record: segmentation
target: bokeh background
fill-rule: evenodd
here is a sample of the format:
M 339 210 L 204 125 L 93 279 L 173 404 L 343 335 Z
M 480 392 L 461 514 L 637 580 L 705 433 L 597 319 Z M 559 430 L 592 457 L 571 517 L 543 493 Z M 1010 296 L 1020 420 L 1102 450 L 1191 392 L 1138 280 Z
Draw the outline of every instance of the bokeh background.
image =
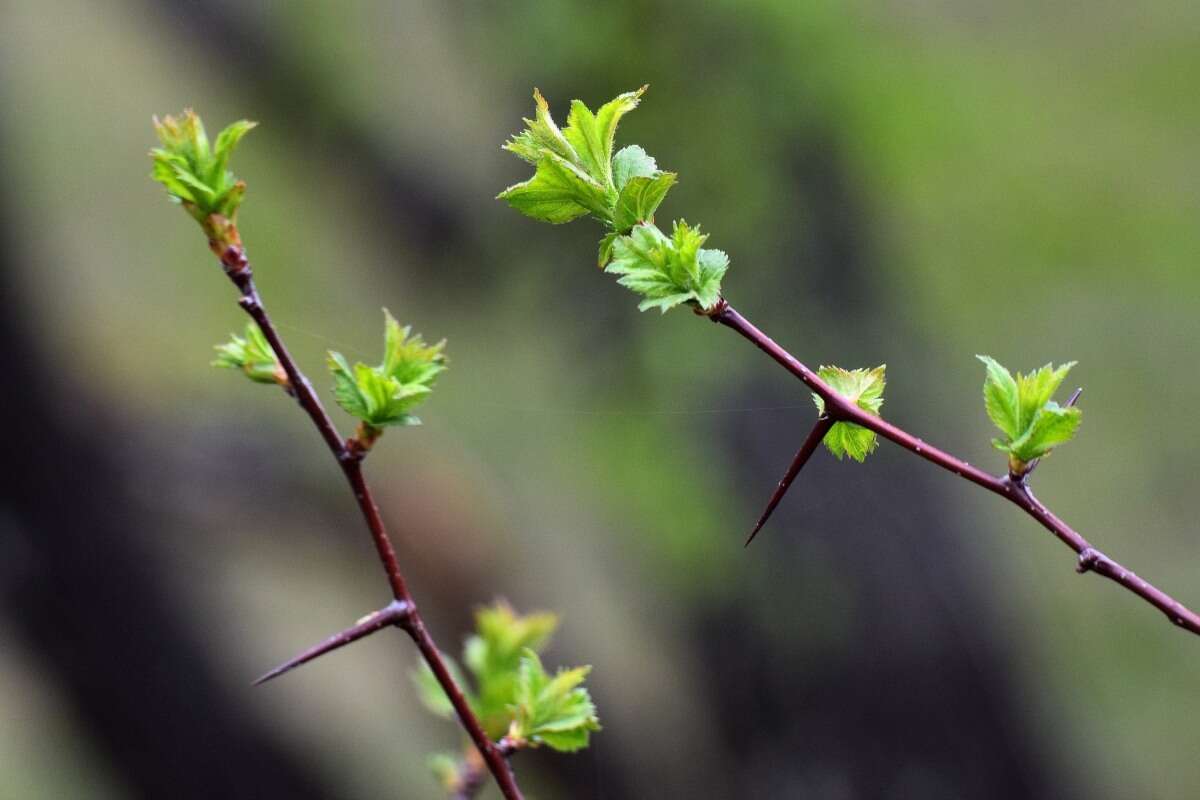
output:
M 1071 381 L 1085 386 L 1083 432 L 1038 471 L 1039 496 L 1103 548 L 1195 606 L 1200 600 L 1195 504 L 1200 172 L 1200 5 L 1189 3 L 757 2 L 314 2 L 6 0 L 0 6 L 0 246 L 6 478 L 0 524 L 0 795 L 11 798 L 437 798 L 425 754 L 457 746 L 457 729 L 422 710 L 407 676 L 417 658 L 402 635 L 380 635 L 257 690 L 252 676 L 387 601 L 386 586 L 339 473 L 304 416 L 281 396 L 207 366 L 212 345 L 244 321 L 194 225 L 149 181 L 150 116 L 194 106 L 214 128 L 240 116 L 260 120 L 235 163 L 251 187 L 241 222 L 263 293 L 293 350 L 322 387 L 325 349 L 376 360 L 385 306 L 433 338 L 448 337 L 452 368 L 423 412 L 425 427 L 389 434 L 367 465 L 408 573 L 439 642 L 456 651 L 476 607 L 497 597 L 564 616 L 549 663 L 589 663 L 605 729 L 582 755 L 523 754 L 516 765 L 531 797 L 1191 798 L 1200 786 L 1198 643 L 1107 582 L 1074 576 L 1071 553 L 1011 507 L 886 445 L 862 467 L 817 455 L 754 548 L 740 543 L 814 416 L 801 387 L 740 339 L 685 312 L 639 315 L 634 297 L 594 268 L 595 225 L 541 226 L 492 199 L 529 170 L 498 145 L 519 127 L 538 85 L 561 118 L 573 96 L 595 105 L 647 82 L 651 90 L 620 131 L 682 177 L 659 214 L 702 223 L 733 259 L 725 291 L 736 306 L 810 364 L 889 365 L 886 416 L 971 461 L 1002 469 L 982 407 L 980 351 L 1018 368 L 1078 358 Z

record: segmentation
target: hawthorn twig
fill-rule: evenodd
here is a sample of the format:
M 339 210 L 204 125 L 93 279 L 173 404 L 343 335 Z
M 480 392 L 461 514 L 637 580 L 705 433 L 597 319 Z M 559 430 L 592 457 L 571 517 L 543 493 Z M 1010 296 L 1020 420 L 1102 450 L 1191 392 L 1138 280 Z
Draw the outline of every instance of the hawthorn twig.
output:
M 824 400 L 826 415 L 834 422 L 848 422 L 862 426 L 918 456 L 1013 503 L 1035 519 L 1078 555 L 1077 572 L 1094 572 L 1113 581 L 1158 609 L 1176 626 L 1200 635 L 1200 615 L 1093 547 L 1084 537 L 1048 510 L 1033 494 L 1028 483 L 1028 474 L 994 476 L 929 444 L 887 421 L 862 409 L 837 393 L 813 371 L 742 316 L 722 298 L 704 313 L 714 322 L 732 329 L 764 352 Z M 1071 402 L 1078 399 L 1077 391 Z
M 453 706 L 461 723 L 507 800 L 522 800 L 522 795 L 503 750 L 489 738 L 450 673 L 424 622 L 408 588 L 378 508 L 363 475 L 361 464 L 366 452 L 353 440 L 343 440 L 312 387 L 287 350 L 259 297 L 244 248 L 239 244 L 231 244 L 218 254 L 227 275 L 241 293 L 239 304 L 259 326 L 287 375 L 287 390 L 307 413 L 338 463 L 350 485 L 370 533 L 393 594 L 393 603 L 380 612 L 389 618 L 377 628 L 368 623 L 360 630 L 356 627 L 304 653 L 261 678 L 261 682 L 390 624 L 403 629 L 412 639 Z M 345 642 L 338 643 L 340 636 L 350 636 Z
M 486 775 L 485 765 L 472 752 L 463 762 L 459 770 L 450 800 L 472 800 L 482 788 Z M 494 745 L 506 758 L 516 752 L 518 748 L 509 737 L 505 736 Z

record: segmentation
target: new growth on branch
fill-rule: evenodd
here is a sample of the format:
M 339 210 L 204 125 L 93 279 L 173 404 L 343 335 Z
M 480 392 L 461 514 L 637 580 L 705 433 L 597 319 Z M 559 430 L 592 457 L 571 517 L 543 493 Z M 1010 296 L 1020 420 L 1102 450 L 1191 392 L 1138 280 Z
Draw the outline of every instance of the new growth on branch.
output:
M 438 715 L 457 719 L 470 742 L 463 754 L 436 756 L 431 765 L 446 791 L 453 797 L 474 797 L 490 772 L 505 798 L 517 800 L 522 796 L 508 759 L 521 750 L 543 746 L 569 753 L 587 746 L 592 731 L 600 730 L 595 707 L 582 684 L 590 668 L 580 667 L 547 674 L 538 655 L 558 621 L 552 614 L 518 615 L 502 602 L 477 614 L 478 633 L 468 640 L 464 660 L 475 681 L 472 690 L 453 661 L 440 653 L 409 590 L 381 515 L 361 469 L 365 457 L 387 428 L 420 424 L 411 411 L 429 396 L 446 363 L 444 342 L 430 345 L 397 322 L 385 308 L 384 354 L 380 365 L 350 364 L 339 352 L 328 353 L 336 403 L 358 422 L 354 436 L 343 439 L 308 380 L 288 352 L 259 295 L 236 222 L 247 186 L 227 168 L 233 150 L 255 123 L 240 120 L 225 128 L 210 145 L 200 118 L 189 109 L 179 116 L 153 120 L 161 146 L 152 150 L 153 176 L 198 224 L 240 295 L 239 304 L 250 317 L 244 334 L 218 346 L 214 366 L 238 370 L 253 382 L 281 386 L 306 412 L 340 466 L 355 497 L 393 595 L 386 605 L 260 677 L 259 684 L 385 628 L 401 628 L 413 641 L 424 660 L 415 676 L 422 700 Z
M 1013 375 L 991 357 L 979 356 L 986 368 L 984 394 L 986 413 L 1004 436 L 992 440 L 995 447 L 1008 455 L 1005 473 L 989 475 L 879 417 L 885 384 L 884 367 L 848 370 L 831 365 L 812 370 L 738 313 L 725 299 L 720 286 L 730 262 L 723 251 L 701 248 L 707 237 L 681 219 L 673 224 L 670 237 L 655 224 L 654 216 L 678 175 L 659 170 L 656 160 L 635 144 L 613 152 L 619 119 L 638 105 L 647 87 L 620 95 L 593 112 L 581 101 L 573 100 L 563 129 L 552 118 L 547 100 L 535 89 L 535 116 L 502 147 L 535 166 L 534 175 L 497 195 L 526 216 L 556 225 L 589 215 L 606 229 L 599 246 L 599 265 L 618 277 L 618 283 L 642 296 L 639 309 L 659 308 L 663 312 L 682 305 L 742 335 L 811 390 L 818 416 L 745 543 L 756 536 L 822 441 L 834 455 L 863 461 L 882 436 L 915 455 L 1000 496 L 1022 509 L 1078 554 L 1077 570 L 1107 577 L 1157 608 L 1174 624 L 1200 635 L 1200 616 L 1098 550 L 1035 498 L 1028 479 L 1040 460 L 1076 435 L 1083 413 L 1075 405 L 1079 392 L 1061 406 L 1053 398 L 1075 361 L 1056 368 L 1049 364 L 1030 373 Z

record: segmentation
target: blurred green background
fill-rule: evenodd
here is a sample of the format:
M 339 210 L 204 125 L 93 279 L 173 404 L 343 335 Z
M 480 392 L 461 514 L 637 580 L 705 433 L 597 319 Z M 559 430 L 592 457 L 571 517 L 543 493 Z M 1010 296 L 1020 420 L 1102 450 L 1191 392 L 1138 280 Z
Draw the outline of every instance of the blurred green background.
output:
M 531 797 L 1185 798 L 1199 786 L 1197 643 L 1111 583 L 1073 575 L 1071 553 L 1011 507 L 886 445 L 862 467 L 819 453 L 752 549 L 740 543 L 814 417 L 807 393 L 745 342 L 684 312 L 638 315 L 635 298 L 594 268 L 595 225 L 540 226 L 492 199 L 529 170 L 498 147 L 530 112 L 536 84 L 561 120 L 574 96 L 594 105 L 647 82 L 652 87 L 617 139 L 642 145 L 682 179 L 658 215 L 702 223 L 733 261 L 724 289 L 735 306 L 809 364 L 888 365 L 887 417 L 976 464 L 1002 469 L 980 398 L 982 352 L 1018 369 L 1077 358 L 1085 426 L 1036 474 L 1039 496 L 1105 551 L 1197 605 L 1194 483 L 1200 180 L 1200 4 L 1154 3 L 553 3 L 6 0 L 0 7 L 0 208 L 9 472 L 0 526 L 0 795 L 14 798 L 439 797 L 424 756 L 457 744 L 457 729 L 421 710 L 407 676 L 416 656 L 400 635 L 376 637 L 255 691 L 252 676 L 387 601 L 386 586 L 336 467 L 302 414 L 283 398 L 207 366 L 212 345 L 243 324 L 232 293 L 193 225 L 149 179 L 150 116 L 194 106 L 214 129 L 239 116 L 259 120 L 234 165 L 251 186 L 240 220 L 263 294 L 295 354 L 322 388 L 325 349 L 373 361 L 381 348 L 382 305 L 432 338 L 447 337 L 452 367 L 421 414 L 426 426 L 387 435 L 367 466 L 417 596 L 442 647 L 456 651 L 475 607 L 502 595 L 522 610 L 554 609 L 565 618 L 547 663 L 589 663 L 604 730 L 581 755 L 522 754 L 516 767 Z

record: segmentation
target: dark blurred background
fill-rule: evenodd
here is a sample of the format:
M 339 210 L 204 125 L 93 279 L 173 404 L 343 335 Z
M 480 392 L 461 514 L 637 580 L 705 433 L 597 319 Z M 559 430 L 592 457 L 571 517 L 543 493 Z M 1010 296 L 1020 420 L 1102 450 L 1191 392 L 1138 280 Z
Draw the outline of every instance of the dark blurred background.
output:
M 425 754 L 457 745 L 457 729 L 420 709 L 407 675 L 417 659 L 402 635 L 379 636 L 256 690 L 252 676 L 387 601 L 387 589 L 339 472 L 303 415 L 282 397 L 207 366 L 212 345 L 244 322 L 196 227 L 149 181 L 150 116 L 195 106 L 214 129 L 240 116 L 260 120 L 234 165 L 251 186 L 241 221 L 263 293 L 291 346 L 320 386 L 328 347 L 372 362 L 379 354 L 383 305 L 433 338 L 447 337 L 453 366 L 422 413 L 426 426 L 389 435 L 367 465 L 411 580 L 442 646 L 456 651 L 476 606 L 497 597 L 564 616 L 549 663 L 590 663 L 604 730 L 582 755 L 522 754 L 516 765 L 531 797 L 1188 798 L 1200 784 L 1198 643 L 1107 581 L 1073 575 L 1071 554 L 1015 509 L 886 445 L 862 467 L 818 454 L 754 548 L 740 543 L 814 416 L 807 393 L 742 340 L 685 312 L 638 314 L 635 297 L 594 269 L 595 225 L 540 226 L 491 199 L 529 169 L 498 146 L 519 127 L 538 85 L 561 120 L 573 96 L 594 105 L 648 82 L 652 88 L 620 131 L 682 177 L 658 216 L 701 222 L 734 262 L 724 285 L 731 302 L 810 364 L 889 365 L 887 416 L 968 459 L 1001 470 L 980 397 L 982 351 L 1018 369 L 1074 358 L 1086 415 L 1081 435 L 1038 471 L 1039 495 L 1100 546 L 1193 605 L 1199 603 L 1195 507 L 1200 167 L 1200 5 L 1189 3 L 758 2 L 459 3 L 7 0 L 0 5 L 0 334 L 5 344 L 5 482 L 0 531 L 0 796 L 16 798 L 437 798 Z

